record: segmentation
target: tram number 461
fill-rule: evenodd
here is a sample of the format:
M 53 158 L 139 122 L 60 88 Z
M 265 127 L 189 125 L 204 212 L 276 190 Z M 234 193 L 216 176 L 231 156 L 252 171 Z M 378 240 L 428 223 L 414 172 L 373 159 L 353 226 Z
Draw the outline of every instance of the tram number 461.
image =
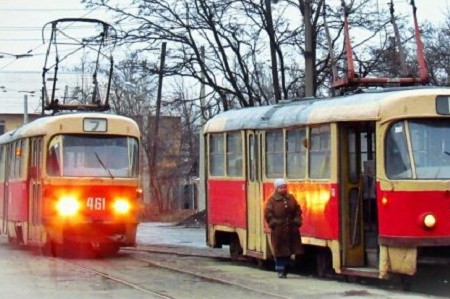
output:
M 92 210 L 105 210 L 106 205 L 106 201 L 104 197 L 88 197 L 87 200 L 86 204 L 87 208 L 91 209 Z

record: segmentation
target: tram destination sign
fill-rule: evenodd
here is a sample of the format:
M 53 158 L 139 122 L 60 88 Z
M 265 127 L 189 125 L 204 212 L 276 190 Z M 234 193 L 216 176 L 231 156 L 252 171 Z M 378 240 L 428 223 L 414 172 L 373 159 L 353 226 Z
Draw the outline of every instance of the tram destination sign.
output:
M 450 96 L 437 96 L 436 101 L 436 111 L 438 114 L 445 115 L 450 115 Z
M 83 131 L 88 132 L 106 132 L 107 130 L 107 120 L 103 118 L 84 118 L 83 121 Z

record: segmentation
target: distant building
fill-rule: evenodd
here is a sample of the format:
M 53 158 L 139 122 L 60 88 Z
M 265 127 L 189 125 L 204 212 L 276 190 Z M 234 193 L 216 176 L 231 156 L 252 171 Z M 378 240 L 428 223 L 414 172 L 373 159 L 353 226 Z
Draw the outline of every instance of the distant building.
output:
M 158 141 L 156 157 L 156 165 L 158 186 L 161 198 L 161 208 L 165 211 L 169 210 L 190 209 L 197 209 L 196 197 L 197 197 L 196 183 L 193 177 L 192 169 L 195 168 L 189 162 L 182 148 L 182 121 L 180 116 L 160 116 L 160 120 L 158 132 Z M 141 166 L 144 194 L 144 201 L 154 207 L 155 202 L 152 196 L 150 180 L 151 172 L 149 168 L 147 156 L 143 153 Z M 150 135 L 154 128 L 155 120 L 154 116 L 148 117 L 148 129 L 143 132 L 144 137 L 143 147 L 149 147 L 147 149 L 143 148 L 143 152 L 150 153 L 154 136 Z
M 23 125 L 24 121 L 24 106 L 23 101 L 10 101 L 2 100 L 0 103 L 0 135 L 4 133 L 15 129 Z M 28 108 L 28 123 L 40 117 L 42 115 L 36 112 L 35 103 L 29 103 Z

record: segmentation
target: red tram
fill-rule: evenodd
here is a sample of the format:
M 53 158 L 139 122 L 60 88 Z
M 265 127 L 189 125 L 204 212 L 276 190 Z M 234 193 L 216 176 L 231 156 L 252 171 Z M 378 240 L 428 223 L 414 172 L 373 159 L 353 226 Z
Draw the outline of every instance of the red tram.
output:
M 281 177 L 288 180 L 290 192 L 294 194 L 303 210 L 302 242 L 306 245 L 308 254 L 315 255 L 319 272 L 323 273 L 329 268 L 340 274 L 385 278 L 394 273 L 412 275 L 416 272 L 417 263 L 426 258 L 450 258 L 450 89 L 425 87 L 389 89 L 376 92 L 368 92 L 328 99 L 309 99 L 286 102 L 276 105 L 227 111 L 211 119 L 204 127 L 205 184 L 207 209 L 207 244 L 212 247 L 230 246 L 230 253 L 234 259 L 241 254 L 263 260 L 271 259 L 269 228 L 263 219 L 263 210 L 265 202 L 273 191 L 273 179 Z
M 10 242 L 41 247 L 54 250 L 58 244 L 89 243 L 101 253 L 111 253 L 116 251 L 122 246 L 134 246 L 138 221 L 138 202 L 140 195 L 138 165 L 138 156 L 140 132 L 136 123 L 131 119 L 119 116 L 101 113 L 73 113 L 40 118 L 14 131 L 3 134 L 0 139 L 0 226 L 2 234 L 7 235 Z

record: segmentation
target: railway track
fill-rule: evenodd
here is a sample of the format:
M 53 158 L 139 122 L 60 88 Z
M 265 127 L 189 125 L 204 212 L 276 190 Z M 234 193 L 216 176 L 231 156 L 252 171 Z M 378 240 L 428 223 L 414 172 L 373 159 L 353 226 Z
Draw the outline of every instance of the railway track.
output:
M 63 259 L 64 263 L 81 269 L 115 282 L 129 287 L 155 298 L 186 298 L 186 295 L 179 295 L 180 286 L 175 283 L 168 286 L 142 282 L 139 275 L 135 273 L 131 276 L 116 261 L 121 261 L 122 265 L 134 263 L 133 267 L 137 269 L 155 269 L 152 271 L 144 270 L 141 275 L 152 273 L 156 276 L 164 275 L 182 283 L 188 281 L 198 283 L 205 288 L 221 285 L 222 290 L 231 290 L 243 293 L 248 297 L 269 298 L 292 298 L 294 293 L 288 292 L 279 292 L 279 287 L 286 287 L 285 283 L 290 281 L 276 281 L 264 283 L 268 275 L 262 275 L 263 279 L 256 279 L 250 274 L 250 279 L 245 279 L 247 273 L 252 273 L 248 270 L 255 267 L 254 263 L 245 260 L 239 261 L 239 265 L 231 261 L 224 250 L 219 252 L 193 248 L 156 245 L 143 248 L 128 248 L 122 249 L 120 255 L 104 260 L 71 260 Z M 360 279 L 353 284 L 341 284 L 346 291 L 338 295 L 346 296 L 347 292 L 360 292 L 368 287 L 375 294 L 384 290 L 389 292 L 393 290 L 401 293 L 399 282 Z M 439 281 L 433 281 L 421 275 L 414 278 L 414 285 L 419 284 L 408 293 L 414 296 L 422 294 L 442 296 L 448 293 L 444 284 Z M 236 266 L 242 269 L 238 276 L 233 276 L 231 269 Z M 293 278 L 299 282 L 310 276 L 302 273 L 297 278 L 294 274 Z M 336 278 L 326 279 L 332 283 L 343 279 Z M 441 274 L 434 276 L 443 279 L 445 275 Z M 248 267 L 243 266 L 242 263 L 248 263 Z M 202 259 L 206 259 L 203 265 Z M 224 271 L 217 269 L 222 269 L 222 262 Z M 426 283 L 420 283 L 423 279 Z M 432 285 L 427 287 L 427 283 Z
M 223 278 L 213 277 L 197 272 L 193 270 L 189 270 L 155 261 L 145 257 L 143 252 L 150 252 L 160 254 L 168 254 L 187 257 L 187 256 L 194 257 L 215 258 L 215 257 L 208 255 L 167 252 L 163 252 L 159 250 L 152 251 L 147 249 L 146 250 L 126 249 L 128 253 L 135 252 L 126 257 L 136 261 L 144 263 L 154 269 L 166 270 L 178 274 L 187 275 L 197 280 L 229 286 L 235 287 L 250 293 L 257 297 L 285 298 L 289 297 L 255 288 L 245 284 L 227 280 Z M 120 284 L 122 284 L 144 293 L 155 296 L 157 298 L 176 298 L 157 290 L 139 285 L 130 279 L 124 278 L 119 274 L 112 274 L 108 272 L 96 269 L 96 267 L 91 265 L 88 266 L 84 265 L 75 259 L 76 260 L 63 260 L 63 262 L 70 266 L 89 272 Z M 225 257 L 219 257 L 216 258 L 225 259 Z
M 108 273 L 78 264 L 78 263 L 65 260 L 59 260 L 61 261 L 69 266 L 77 268 L 91 273 L 102 277 L 120 284 L 122 284 L 137 290 L 144 293 L 152 295 L 158 298 L 170 299 L 174 299 L 174 297 L 169 296 L 160 292 L 139 286 L 139 285 L 134 283 L 115 276 Z
M 391 280 L 384 280 L 360 278 L 355 278 L 349 281 L 347 281 L 347 277 L 334 274 L 327 275 L 327 279 L 334 281 L 340 281 L 352 282 L 362 286 L 371 286 L 381 290 L 392 290 L 403 291 L 408 290 L 411 294 L 422 295 L 446 296 L 450 295 L 450 273 L 441 263 L 439 268 L 434 264 L 421 266 L 418 273 L 414 277 L 404 280 L 399 277 Z M 206 250 L 194 250 L 191 252 L 184 252 L 180 247 L 160 246 L 150 246 L 146 248 L 125 248 L 126 252 L 139 254 L 145 252 L 154 254 L 171 255 L 182 257 L 188 257 L 211 258 L 230 261 L 230 255 L 225 251 L 218 252 Z M 160 264 L 160 263 L 143 258 L 139 259 L 152 265 L 152 266 L 163 267 L 170 270 L 173 267 Z M 256 290 L 239 283 L 230 283 L 230 281 L 224 281 L 216 278 L 216 282 L 231 284 L 254 291 Z M 204 275 L 178 269 L 172 269 L 175 271 L 183 272 L 196 275 L 205 279 L 214 280 L 215 278 L 208 277 Z M 307 270 L 300 270 L 300 272 L 294 272 L 303 276 L 316 277 Z M 243 259 L 238 261 L 242 267 L 242 263 L 254 264 L 251 260 Z M 269 292 L 264 294 L 280 297 L 280 295 Z
M 133 259 L 141 261 L 147 263 L 152 266 L 176 272 L 185 274 L 199 278 L 208 281 L 228 285 L 237 287 L 261 295 L 265 295 L 270 296 L 276 298 L 289 298 L 275 293 L 253 288 L 247 285 L 230 281 L 224 279 L 213 277 L 205 275 L 184 269 L 182 269 L 172 266 L 164 265 L 160 263 L 143 258 L 139 258 L 133 257 Z

